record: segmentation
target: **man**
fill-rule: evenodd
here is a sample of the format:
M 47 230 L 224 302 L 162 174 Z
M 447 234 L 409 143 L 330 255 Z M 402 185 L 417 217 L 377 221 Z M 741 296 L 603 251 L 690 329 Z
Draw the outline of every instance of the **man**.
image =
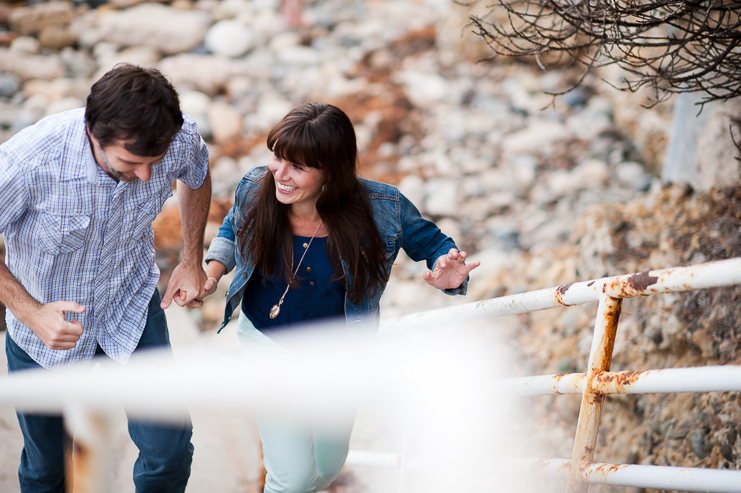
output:
M 133 352 L 147 348 L 170 346 L 164 310 L 174 299 L 180 306 L 200 307 L 206 277 L 202 267 L 203 235 L 211 194 L 207 149 L 191 118 L 181 113 L 176 90 L 158 71 L 120 64 L 93 85 L 85 107 L 49 116 L 0 145 L 0 229 L 4 234 L 7 247 L 6 265 L 0 262 L 0 301 L 8 307 L 6 347 L 9 372 L 41 366 L 48 369 L 90 359 L 101 353 L 124 364 Z M 183 492 L 189 476 L 192 453 L 190 422 L 165 426 L 129 419 L 129 434 L 141 452 L 133 470 L 136 492 Z M 25 441 L 18 474 L 23 492 L 64 492 L 63 427 L 61 417 L 17 413 Z M 176 178 L 185 245 L 182 260 L 173 273 L 163 299 L 156 288 L 159 272 L 154 261 L 152 222 L 172 192 L 172 183 Z

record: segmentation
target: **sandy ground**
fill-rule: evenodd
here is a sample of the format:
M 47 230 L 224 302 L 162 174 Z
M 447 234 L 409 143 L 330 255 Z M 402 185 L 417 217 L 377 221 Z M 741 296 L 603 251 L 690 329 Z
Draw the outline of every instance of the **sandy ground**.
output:
M 192 416 L 194 431 L 193 443 L 195 451 L 191 477 L 186 491 L 190 493 L 255 493 L 258 473 L 259 448 L 256 430 L 251 417 L 232 414 L 215 415 L 203 412 L 193 412 Z M 223 349 L 238 351 L 237 337 L 233 326 L 228 327 L 220 334 L 200 333 L 186 309 L 174 306 L 167 310 L 173 350 L 177 359 L 180 348 L 193 344 L 216 345 Z M 22 444 L 22 438 L 13 408 L 0 406 L 0 489 L 1 493 L 19 493 L 17 470 Z M 375 484 L 374 491 L 395 491 L 398 487 L 398 472 L 393 469 L 347 466 L 338 480 L 329 490 L 334 493 L 367 492 L 370 483 Z M 127 434 L 125 413 L 121 410 L 114 425 L 112 446 L 116 457 L 113 493 L 133 493 L 135 489 L 130 474 L 138 452 Z M 350 449 L 385 451 L 400 445 L 397 440 L 380 437 L 394 436 L 378 432 L 384 425 L 377 409 L 359 409 Z M 0 353 L 0 378 L 6 377 L 7 369 L 4 347 L 6 335 L 2 332 L 0 338 L 3 349 Z

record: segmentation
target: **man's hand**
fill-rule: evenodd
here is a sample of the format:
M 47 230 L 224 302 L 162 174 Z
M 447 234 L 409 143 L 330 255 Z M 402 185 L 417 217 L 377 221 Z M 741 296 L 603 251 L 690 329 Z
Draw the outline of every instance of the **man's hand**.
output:
M 178 190 L 178 199 L 180 206 L 180 213 L 183 232 L 184 245 L 182 261 L 174 270 L 170 279 L 161 305 L 163 309 L 169 307 L 173 299 L 178 305 L 190 308 L 200 308 L 203 304 L 203 298 L 206 292 L 204 285 L 208 277 L 202 268 L 204 233 L 211 197 L 211 180 L 208 172 L 200 188 L 193 190 L 183 183 L 179 183 Z
M 205 285 L 207 280 L 206 274 L 199 263 L 182 261 L 174 270 L 167 285 L 166 292 L 161 303 L 161 307 L 166 310 L 174 300 L 179 306 L 187 306 L 190 308 L 197 308 L 203 305 L 203 298 L 206 293 Z
M 433 271 L 424 272 L 423 277 L 428 284 L 438 289 L 453 289 L 459 287 L 463 282 L 471 271 L 480 265 L 480 262 L 475 262 L 468 265 L 464 264 L 467 254 L 463 251 L 460 252 L 456 249 L 451 249 L 448 254 L 440 256 L 437 261 Z
M 86 307 L 75 302 L 65 301 L 59 301 L 37 306 L 37 310 L 28 314 L 28 319 L 21 321 L 30 328 L 48 348 L 56 350 L 65 350 L 74 348 L 83 333 L 83 326 L 77 319 L 70 322 L 65 321 L 65 312 L 83 313 Z
M 69 301 L 58 301 L 45 304 L 41 304 L 33 298 L 13 275 L 4 263 L 0 261 L 0 300 L 15 316 L 20 322 L 30 328 L 39 339 L 50 349 L 61 350 L 67 350 L 75 347 L 83 332 L 83 326 L 78 320 L 67 322 L 65 318 L 65 312 L 82 313 L 86 310 L 86 307 L 75 302 Z

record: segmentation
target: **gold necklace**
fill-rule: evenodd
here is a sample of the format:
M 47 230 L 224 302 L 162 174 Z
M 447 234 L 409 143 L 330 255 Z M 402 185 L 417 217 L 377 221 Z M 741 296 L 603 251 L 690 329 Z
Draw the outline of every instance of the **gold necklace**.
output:
M 272 306 L 270 310 L 269 315 L 271 319 L 275 319 L 279 315 L 281 306 L 288 291 L 300 268 L 302 262 L 310 246 L 318 231 L 322 224 L 321 219 L 317 227 L 310 240 L 306 246 L 301 258 L 289 282 L 285 291 L 277 304 Z M 292 264 L 291 268 L 293 268 L 293 256 L 292 259 Z

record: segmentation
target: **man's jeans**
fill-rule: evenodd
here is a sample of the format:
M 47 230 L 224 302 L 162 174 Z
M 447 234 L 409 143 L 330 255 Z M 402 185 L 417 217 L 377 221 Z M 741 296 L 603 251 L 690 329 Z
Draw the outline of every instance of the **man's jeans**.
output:
M 141 452 L 134 466 L 134 481 L 137 493 L 174 492 L 184 492 L 189 477 L 194 446 L 190 443 L 193 428 L 187 419 L 180 425 L 163 425 L 129 419 L 128 427 L 130 437 Z M 65 435 L 62 418 L 57 416 L 17 413 L 24 440 L 19 471 L 20 484 L 22 493 L 65 493 L 64 447 Z M 169 335 L 164 311 L 160 308 L 161 296 L 156 288 L 149 306 L 146 324 L 136 351 L 149 348 L 170 347 Z M 6 333 L 6 349 L 9 372 L 39 367 Z

